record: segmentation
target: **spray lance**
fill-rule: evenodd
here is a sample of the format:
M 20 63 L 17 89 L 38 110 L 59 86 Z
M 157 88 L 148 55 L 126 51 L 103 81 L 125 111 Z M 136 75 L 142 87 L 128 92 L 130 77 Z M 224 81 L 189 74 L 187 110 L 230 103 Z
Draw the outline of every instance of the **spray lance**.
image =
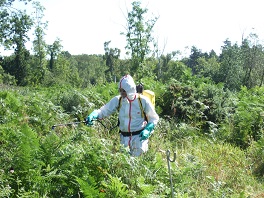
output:
M 82 123 L 86 123 L 86 121 L 80 121 L 76 122 L 73 122 L 60 124 L 56 124 L 52 126 L 52 130 L 53 130 L 57 127 L 62 126 L 67 126 L 76 125 Z
M 87 122 L 85 119 L 84 121 L 72 122 L 66 123 L 56 124 L 52 126 L 52 130 L 53 130 L 57 127 L 62 126 L 68 126 L 77 125 L 82 123 L 86 124 Z M 118 126 L 111 127 L 110 129 L 103 124 L 100 120 L 96 119 L 91 121 L 96 121 L 100 123 L 102 126 L 110 131 L 114 129 L 114 128 Z

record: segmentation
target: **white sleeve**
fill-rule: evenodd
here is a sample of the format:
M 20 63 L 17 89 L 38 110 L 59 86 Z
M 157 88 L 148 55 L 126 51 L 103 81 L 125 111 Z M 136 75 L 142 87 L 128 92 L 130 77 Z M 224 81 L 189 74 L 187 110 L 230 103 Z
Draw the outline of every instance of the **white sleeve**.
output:
M 159 120 L 159 117 L 155 110 L 154 106 L 152 104 L 149 99 L 144 97 L 145 101 L 145 112 L 148 119 L 148 122 L 150 122 L 154 124 L 156 126 Z
M 97 111 L 99 116 L 97 117 L 100 119 L 107 117 L 116 112 L 119 102 L 119 97 L 121 96 L 116 96 L 113 98 L 107 103 L 99 109 Z

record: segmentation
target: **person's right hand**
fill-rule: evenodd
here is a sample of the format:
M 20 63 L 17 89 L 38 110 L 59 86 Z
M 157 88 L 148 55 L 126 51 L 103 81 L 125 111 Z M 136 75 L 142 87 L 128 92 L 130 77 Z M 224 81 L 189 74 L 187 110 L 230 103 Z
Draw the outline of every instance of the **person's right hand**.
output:
M 93 125 L 93 121 L 97 119 L 98 117 L 98 113 L 95 111 L 93 111 L 86 119 L 86 125 L 91 126 Z

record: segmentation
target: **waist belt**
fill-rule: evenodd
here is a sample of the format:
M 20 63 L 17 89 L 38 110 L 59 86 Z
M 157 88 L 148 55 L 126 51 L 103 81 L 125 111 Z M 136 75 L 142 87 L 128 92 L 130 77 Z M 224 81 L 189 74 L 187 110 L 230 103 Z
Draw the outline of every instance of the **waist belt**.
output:
M 126 137 L 129 136 L 137 135 L 141 133 L 143 129 L 138 131 L 132 132 L 124 132 L 120 131 L 121 134 Z

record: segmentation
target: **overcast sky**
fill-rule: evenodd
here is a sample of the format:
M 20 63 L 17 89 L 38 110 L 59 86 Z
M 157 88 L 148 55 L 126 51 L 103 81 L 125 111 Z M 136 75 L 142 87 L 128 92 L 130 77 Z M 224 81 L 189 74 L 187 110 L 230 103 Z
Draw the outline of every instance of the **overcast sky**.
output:
M 164 53 L 167 53 L 178 50 L 184 52 L 187 47 L 195 46 L 204 52 L 208 52 L 212 49 L 219 53 L 224 41 L 228 39 L 233 43 L 238 42 L 240 45 L 242 36 L 248 36 L 250 32 L 257 33 L 260 40 L 264 40 L 264 16 L 262 0 L 141 0 L 142 6 L 147 8 L 149 16 L 160 16 L 154 28 L 153 37 L 158 41 L 160 50 L 165 49 Z M 40 0 L 41 5 L 46 8 L 44 20 L 48 20 L 48 28 L 46 31 L 46 40 L 49 45 L 57 38 L 62 39 L 63 50 L 68 51 L 72 54 L 104 54 L 104 42 L 112 40 L 109 47 L 121 49 L 122 54 L 124 54 L 126 44 L 125 37 L 119 33 L 125 31 L 124 27 L 126 24 L 126 12 L 131 10 L 131 6 L 132 0 Z

